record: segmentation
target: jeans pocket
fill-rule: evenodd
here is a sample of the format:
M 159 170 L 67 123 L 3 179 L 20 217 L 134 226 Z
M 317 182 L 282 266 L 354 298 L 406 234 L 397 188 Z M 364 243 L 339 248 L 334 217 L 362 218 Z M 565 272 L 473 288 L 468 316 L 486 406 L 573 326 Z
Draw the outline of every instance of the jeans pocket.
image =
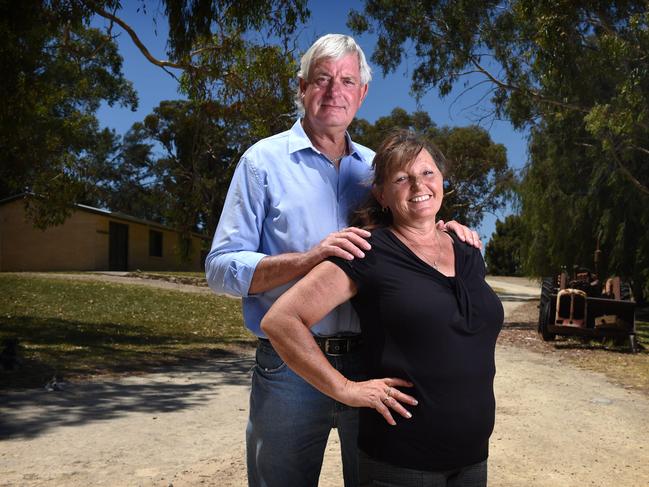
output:
M 270 345 L 262 344 L 256 349 L 256 365 L 258 371 L 264 374 L 271 374 L 279 372 L 285 368 L 286 364 Z

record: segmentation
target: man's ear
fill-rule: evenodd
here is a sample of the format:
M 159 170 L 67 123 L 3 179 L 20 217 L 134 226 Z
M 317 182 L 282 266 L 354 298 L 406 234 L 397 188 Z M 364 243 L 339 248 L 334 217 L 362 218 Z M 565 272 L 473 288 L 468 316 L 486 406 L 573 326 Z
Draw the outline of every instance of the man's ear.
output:
M 299 88 L 300 96 L 304 96 L 307 86 L 307 82 L 301 77 L 298 78 L 299 84 Z
M 361 95 L 359 107 L 360 107 L 360 104 L 362 104 L 367 95 L 369 87 L 369 83 L 367 84 L 365 84 L 362 89 L 362 93 Z

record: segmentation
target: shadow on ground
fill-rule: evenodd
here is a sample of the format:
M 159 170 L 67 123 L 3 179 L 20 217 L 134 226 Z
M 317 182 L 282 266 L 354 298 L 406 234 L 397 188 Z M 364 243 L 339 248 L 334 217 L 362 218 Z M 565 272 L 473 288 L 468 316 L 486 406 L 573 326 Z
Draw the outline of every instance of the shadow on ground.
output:
M 256 342 L 251 339 L 242 339 L 224 334 L 220 336 L 213 336 L 196 333 L 191 329 L 182 330 L 157 328 L 136 325 L 106 322 L 96 323 L 58 318 L 39 318 L 27 316 L 0 317 L 0 337 L 12 338 L 17 342 L 15 363 L 9 371 L 0 366 L 0 389 L 34 388 L 41 387 L 54 376 L 75 377 L 88 377 L 93 375 L 147 372 L 155 367 L 177 365 L 212 359 L 228 348 L 251 349 Z
M 221 394 L 224 387 L 233 385 L 246 387 L 250 384 L 249 374 L 254 362 L 252 355 L 244 355 L 223 351 L 220 356 L 200 363 L 182 365 L 141 376 L 102 378 L 96 378 L 91 382 L 65 383 L 56 385 L 62 390 L 47 391 L 47 389 L 5 392 L 0 395 L 0 440 L 12 438 L 33 438 L 55 428 L 109 420 L 131 412 L 166 413 L 199 406 Z

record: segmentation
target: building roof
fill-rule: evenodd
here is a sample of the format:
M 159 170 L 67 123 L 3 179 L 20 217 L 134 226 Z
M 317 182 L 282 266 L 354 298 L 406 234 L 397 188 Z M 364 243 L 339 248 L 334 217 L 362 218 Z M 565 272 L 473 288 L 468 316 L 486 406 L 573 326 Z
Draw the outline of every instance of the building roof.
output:
M 76 203 L 71 206 L 79 210 L 102 215 L 111 218 L 127 221 L 174 232 L 178 232 L 178 230 L 172 227 L 148 220 L 135 217 L 121 212 L 109 211 L 111 210 L 97 208 L 90 206 Z M 0 201 L 0 205 L 8 203 L 17 200 L 35 196 L 27 193 L 22 193 L 20 194 L 5 198 Z M 206 235 L 195 232 L 190 233 L 197 238 L 207 239 L 210 238 Z

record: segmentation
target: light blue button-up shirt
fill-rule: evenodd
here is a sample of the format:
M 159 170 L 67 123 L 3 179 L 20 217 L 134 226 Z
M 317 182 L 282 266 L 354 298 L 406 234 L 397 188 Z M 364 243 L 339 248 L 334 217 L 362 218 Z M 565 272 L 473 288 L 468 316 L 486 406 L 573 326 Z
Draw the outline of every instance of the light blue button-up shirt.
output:
M 306 252 L 325 238 L 329 233 L 346 228 L 349 214 L 365 199 L 370 186 L 373 151 L 354 142 L 347 136 L 350 154 L 341 160 L 338 169 L 311 143 L 298 120 L 290 130 L 262 140 L 246 151 L 235 170 L 214 237 L 211 250 L 206 259 L 206 273 L 208 284 L 214 291 L 243 297 L 243 312 L 245 325 L 258 336 L 265 336 L 260 328 L 261 320 L 274 301 L 296 281 L 260 294 L 248 295 L 249 289 L 256 266 L 264 256 L 295 252 Z M 338 307 L 312 328 L 314 334 L 322 336 L 361 332 L 358 319 L 349 302 Z

